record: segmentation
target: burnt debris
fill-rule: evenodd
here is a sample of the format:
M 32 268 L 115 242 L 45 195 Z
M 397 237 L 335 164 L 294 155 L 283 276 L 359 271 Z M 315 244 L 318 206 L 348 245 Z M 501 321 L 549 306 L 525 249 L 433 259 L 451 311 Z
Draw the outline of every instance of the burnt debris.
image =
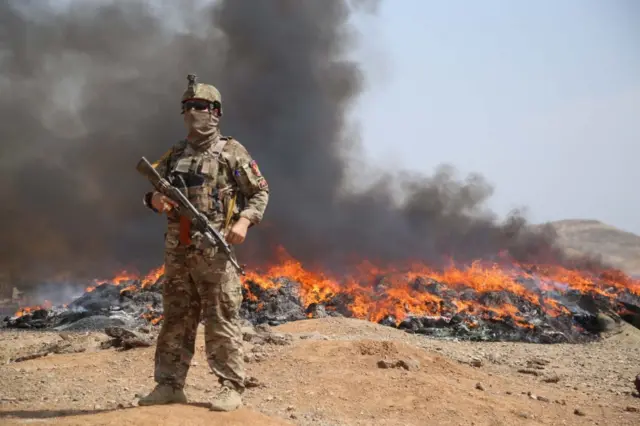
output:
M 538 304 L 532 300 L 531 293 L 520 295 L 505 290 L 484 292 L 469 288 L 452 288 L 443 283 L 418 278 L 406 287 L 425 295 L 432 295 L 438 303 L 428 302 L 430 315 L 414 313 L 407 306 L 402 319 L 389 314 L 377 318 L 372 311 L 367 319 L 411 333 L 437 338 L 482 341 L 517 341 L 535 343 L 577 343 L 597 340 L 603 333 L 613 331 L 624 321 L 636 326 L 640 323 L 640 297 L 628 290 L 617 293 L 583 292 L 575 290 L 559 291 L 537 291 Z M 89 290 L 68 305 L 36 310 L 25 309 L 0 321 L 0 327 L 28 329 L 49 329 L 65 331 L 130 329 L 160 325 L 163 313 L 161 291 L 163 276 L 157 282 L 147 285 L 138 280 L 123 282 L 118 284 L 106 283 Z M 268 288 L 250 280 L 245 281 L 241 315 L 253 325 L 277 325 L 292 321 L 330 316 L 363 317 L 362 311 L 355 308 L 354 297 L 346 292 L 326 296 L 322 303 L 314 302 L 304 306 L 300 283 L 287 278 L 277 278 Z M 394 302 L 382 284 L 378 290 L 381 301 Z M 137 346 L 149 344 L 138 335 L 131 345 Z M 395 313 L 402 302 L 394 301 Z

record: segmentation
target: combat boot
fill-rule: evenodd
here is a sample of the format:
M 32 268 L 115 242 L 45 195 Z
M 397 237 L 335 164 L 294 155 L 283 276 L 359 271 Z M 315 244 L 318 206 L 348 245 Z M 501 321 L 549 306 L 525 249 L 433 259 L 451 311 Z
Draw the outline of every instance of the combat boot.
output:
M 144 406 L 159 405 L 177 403 L 186 403 L 187 399 L 182 389 L 177 389 L 169 385 L 157 385 L 151 393 L 139 399 L 138 404 L 140 406 Z
M 211 402 L 210 409 L 214 411 L 232 411 L 238 409 L 242 404 L 242 399 L 241 394 L 232 384 L 224 383 L 221 389 Z

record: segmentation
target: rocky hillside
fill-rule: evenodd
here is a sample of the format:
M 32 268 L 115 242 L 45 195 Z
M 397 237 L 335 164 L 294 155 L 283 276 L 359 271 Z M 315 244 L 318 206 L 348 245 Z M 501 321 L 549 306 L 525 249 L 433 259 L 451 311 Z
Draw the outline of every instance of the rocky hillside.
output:
M 598 254 L 607 262 L 631 275 L 640 276 L 640 236 L 619 229 L 596 220 L 584 220 L 572 219 L 558 221 L 550 223 L 560 235 L 560 242 L 570 253 L 581 254 Z

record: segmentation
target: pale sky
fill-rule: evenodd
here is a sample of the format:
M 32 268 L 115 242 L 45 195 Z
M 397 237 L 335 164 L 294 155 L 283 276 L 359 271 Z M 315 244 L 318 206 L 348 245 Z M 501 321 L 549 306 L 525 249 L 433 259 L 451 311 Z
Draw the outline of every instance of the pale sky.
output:
M 368 155 L 378 164 L 431 172 L 442 162 L 456 166 L 463 176 L 470 172 L 479 172 L 496 187 L 490 206 L 501 215 L 516 207 L 527 206 L 530 218 L 535 222 L 571 218 L 594 218 L 640 235 L 640 193 L 634 185 L 639 184 L 640 118 L 640 0 L 601 0 L 523 1 L 498 0 L 468 1 L 395 0 L 383 2 L 378 17 L 358 21 L 367 38 L 359 57 L 364 58 L 369 82 L 368 94 L 359 101 L 356 117 L 362 121 L 363 139 Z

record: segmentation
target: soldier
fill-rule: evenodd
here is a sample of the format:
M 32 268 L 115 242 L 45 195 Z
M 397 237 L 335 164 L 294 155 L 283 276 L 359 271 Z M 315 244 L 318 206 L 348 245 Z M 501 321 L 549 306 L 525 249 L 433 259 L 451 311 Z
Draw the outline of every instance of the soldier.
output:
M 196 331 L 202 317 L 204 321 L 205 349 L 209 365 L 223 387 L 211 402 L 211 409 L 217 411 L 231 411 L 242 405 L 245 375 L 239 313 L 242 298 L 241 283 L 238 275 L 223 251 L 205 245 L 199 232 L 191 228 L 188 220 L 177 216 L 174 202 L 156 191 L 145 194 L 144 204 L 154 212 L 167 213 L 168 224 L 165 240 L 165 280 L 163 288 L 164 320 L 158 339 L 155 357 L 155 380 L 157 385 L 151 393 L 139 400 L 139 405 L 149 405 L 187 402 L 183 387 L 195 349 Z M 257 165 L 243 145 L 233 138 L 222 136 L 219 130 L 219 121 L 222 114 L 221 94 L 213 85 L 195 83 L 195 76 L 190 75 L 188 87 L 182 97 L 182 112 L 188 133 L 187 138 L 173 146 L 154 166 L 158 172 L 175 186 L 184 190 L 187 197 L 196 208 L 205 214 L 231 245 L 245 241 L 248 228 L 260 222 L 268 203 L 269 188 Z

